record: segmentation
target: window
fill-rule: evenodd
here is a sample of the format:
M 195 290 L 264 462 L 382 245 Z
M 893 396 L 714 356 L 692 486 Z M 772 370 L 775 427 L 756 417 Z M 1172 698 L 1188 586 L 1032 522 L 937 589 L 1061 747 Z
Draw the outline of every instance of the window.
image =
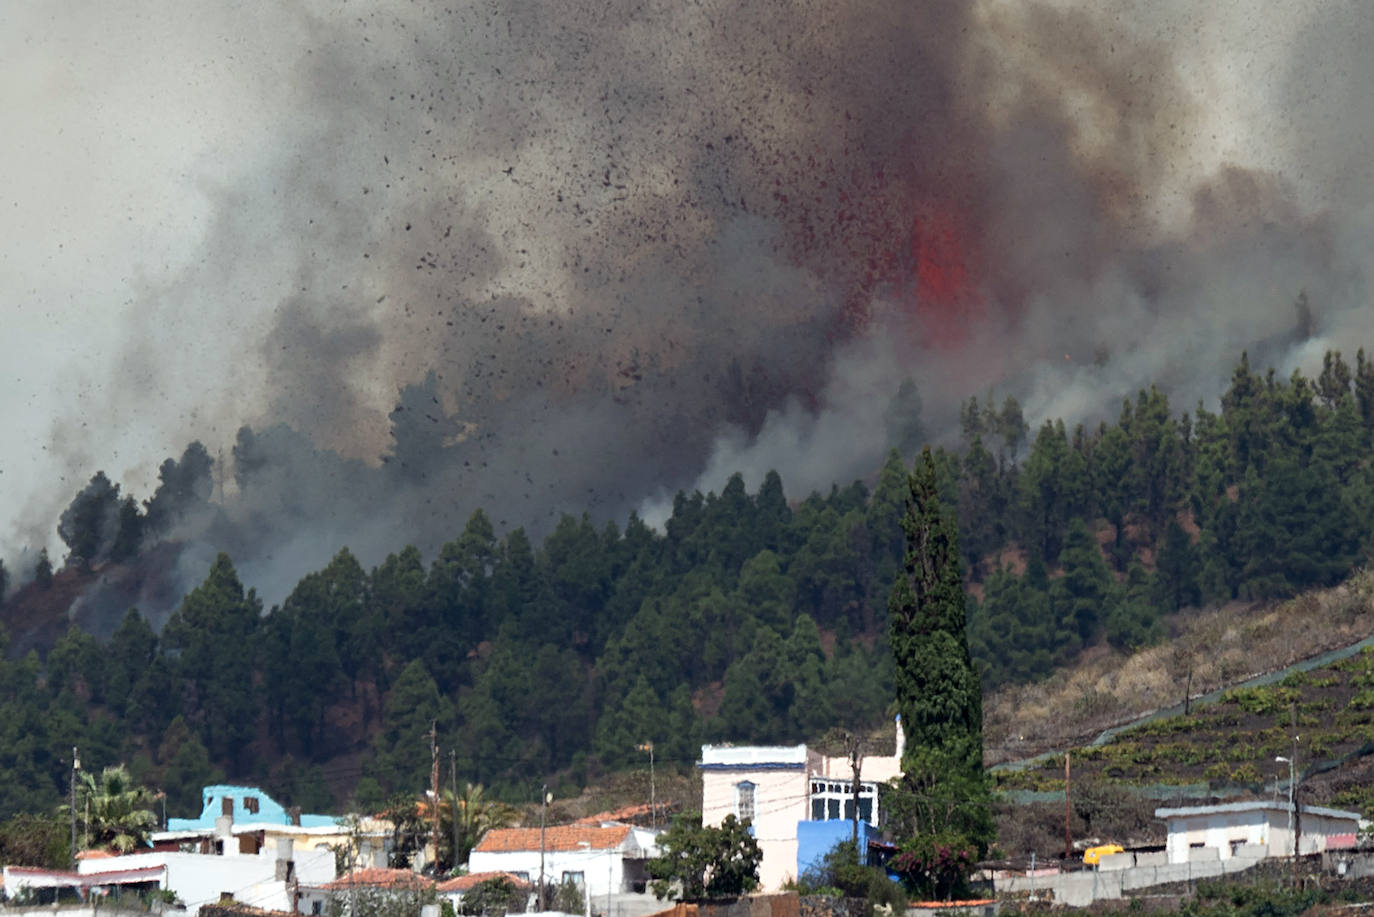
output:
M 755 813 L 755 784 L 745 781 L 736 785 L 736 817 L 741 820 L 753 820 Z
M 311 904 L 311 914 L 317 917 L 323 913 L 323 902 L 319 900 L 314 900 Z
M 221 805 L 221 814 L 224 816 L 232 816 L 234 811 L 233 801 L 232 797 L 226 797 L 228 796 L 222 798 Z
M 253 796 L 248 796 L 243 799 L 245 812 L 256 814 L 259 812 L 259 801 L 257 797 Z
M 561 880 L 564 885 L 571 883 L 579 888 L 585 888 L 585 876 L 583 871 L 563 871 Z
M 810 816 L 812 820 L 852 820 L 854 816 L 854 793 L 852 783 L 817 779 L 810 782 L 811 797 Z M 859 789 L 858 810 L 860 819 L 869 824 L 877 826 L 877 785 L 871 782 L 861 782 Z

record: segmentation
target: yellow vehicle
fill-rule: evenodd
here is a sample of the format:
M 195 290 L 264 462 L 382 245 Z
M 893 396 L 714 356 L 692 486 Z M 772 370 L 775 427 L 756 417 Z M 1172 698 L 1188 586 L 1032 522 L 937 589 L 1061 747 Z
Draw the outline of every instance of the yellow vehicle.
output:
M 1117 844 L 1105 844 L 1092 847 L 1085 850 L 1083 857 L 1083 861 L 1086 865 L 1095 866 L 1099 864 L 1101 857 L 1124 852 L 1124 848 Z

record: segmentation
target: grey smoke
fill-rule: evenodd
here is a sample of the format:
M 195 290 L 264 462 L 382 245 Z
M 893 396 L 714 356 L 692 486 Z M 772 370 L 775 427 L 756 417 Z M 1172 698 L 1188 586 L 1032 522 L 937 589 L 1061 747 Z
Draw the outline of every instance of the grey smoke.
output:
M 1134 389 L 1158 381 L 1181 408 L 1216 396 L 1244 347 L 1286 370 L 1368 334 L 1370 63 L 1363 52 L 1374 16 L 1364 4 L 1014 3 L 611 2 L 429 4 L 177 6 L 147 0 L 96 11 L 74 3 L 19 4 L 0 14 L 0 40 L 30 78 L 2 91 L 24 140 L 0 157 L 8 173 L 32 176 L 7 209 L 6 360 L 16 381 L 0 422 L 15 433 L 0 458 L 0 555 L 43 542 L 62 506 L 96 468 L 146 494 L 158 461 L 199 437 L 222 462 L 226 545 L 270 599 L 347 543 L 369 564 L 411 540 L 432 548 L 482 505 L 502 527 L 546 528 L 560 511 L 654 515 L 679 486 L 716 489 L 737 469 L 752 485 L 776 467 L 793 497 L 873 472 L 885 452 L 884 410 L 904 378 L 915 381 L 931 433 L 949 430 L 960 400 L 992 389 L 1022 398 L 1030 420 L 1108 418 Z M 930 335 L 911 259 L 912 224 L 948 211 L 962 220 L 978 294 L 956 339 Z M 432 461 L 394 456 L 390 414 L 408 385 L 430 398 Z M 264 479 L 236 487 L 231 448 L 243 423 L 271 439 Z M 1295 335 L 1293 301 L 1304 291 L 1314 308 L 1309 334 Z

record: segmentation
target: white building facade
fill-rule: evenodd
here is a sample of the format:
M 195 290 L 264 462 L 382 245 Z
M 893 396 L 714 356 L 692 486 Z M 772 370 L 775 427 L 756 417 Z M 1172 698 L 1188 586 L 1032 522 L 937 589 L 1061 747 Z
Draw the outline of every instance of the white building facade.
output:
M 1202 857 L 1226 859 L 1249 856 L 1292 856 L 1294 849 L 1294 813 L 1285 802 L 1249 801 L 1207 806 L 1156 809 L 1155 815 L 1167 824 L 1166 852 L 1169 863 L 1185 863 Z M 1361 820 L 1359 813 L 1303 804 L 1296 815 L 1300 833 L 1298 853 L 1307 854 L 1354 847 Z
M 702 825 L 717 826 L 729 815 L 751 820 L 752 832 L 762 855 L 759 870 L 760 887 L 766 891 L 777 891 L 790 879 L 795 879 L 798 867 L 798 822 L 851 820 L 854 809 L 851 762 L 846 756 L 826 756 L 805 746 L 705 746 L 698 767 L 703 777 Z M 876 827 L 881 823 L 880 785 L 900 775 L 905 734 L 897 720 L 895 754 L 860 758 L 859 819 Z
M 647 878 L 646 861 L 658 855 L 655 830 L 622 825 L 564 825 L 535 828 L 494 829 L 487 832 L 469 856 L 469 869 L 471 873 L 502 872 L 514 875 L 537 886 L 542 872 L 546 884 L 555 886 L 568 882 L 579 885 L 591 898 L 642 890 Z
M 188 915 L 195 915 L 202 905 L 216 902 L 226 895 L 241 903 L 269 910 L 294 911 L 296 892 L 300 884 L 321 884 L 335 878 L 334 851 L 325 848 L 298 855 L 288 846 L 261 848 L 255 853 L 241 853 L 236 850 L 219 854 L 159 851 L 79 861 L 78 873 L 98 884 L 101 876 L 161 868 L 160 887 L 172 891 L 185 904 Z

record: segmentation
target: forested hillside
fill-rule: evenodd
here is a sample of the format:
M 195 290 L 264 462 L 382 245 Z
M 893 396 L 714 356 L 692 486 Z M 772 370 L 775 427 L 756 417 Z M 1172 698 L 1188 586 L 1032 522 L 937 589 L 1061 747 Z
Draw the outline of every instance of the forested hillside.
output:
M 905 463 L 895 451 L 873 479 L 792 501 L 775 473 L 751 494 L 737 475 L 717 494 L 679 494 L 662 533 L 635 518 L 598 525 L 586 514 L 564 516 L 539 544 L 519 529 L 499 534 L 487 513 L 475 512 L 431 558 L 405 545 L 369 571 L 343 546 L 326 568 L 306 573 L 280 606 L 267 608 L 237 574 L 231 553 L 221 553 L 159 633 L 134 609 L 106 641 L 73 627 L 45 654 L 9 655 L 0 672 L 0 815 L 49 809 L 62 799 L 73 744 L 89 767 L 127 761 L 137 778 L 166 790 L 173 815 L 197 810 L 199 785 L 218 776 L 262 783 L 289 802 L 315 809 L 420 790 L 429 778 L 431 721 L 460 775 L 512 800 L 527 799 L 543 783 L 569 790 L 608 771 L 644 764 L 640 744 L 652 740 L 659 765 L 690 765 L 704 739 L 795 743 L 835 727 L 874 728 L 886 718 L 893 693 L 886 629 L 886 597 L 901 555 Z M 1318 378 L 1257 373 L 1244 360 L 1235 368 L 1219 409 L 1179 412 L 1154 388 L 1123 404 L 1116 422 L 1072 429 L 1054 420 L 1030 432 L 1014 399 L 968 402 L 959 446 L 936 453 L 944 498 L 959 509 L 961 545 L 970 574 L 969 637 L 986 689 L 1041 678 L 1089 645 L 1139 646 L 1162 638 L 1164 615 L 1237 597 L 1270 598 L 1337 582 L 1364 558 L 1374 523 L 1374 470 L 1367 460 L 1374 431 L 1374 365 L 1359 353 L 1354 368 L 1330 353 Z M 10 592 L 4 612 L 17 621 L 63 584 L 151 564 L 185 512 L 214 514 L 207 453 L 194 444 L 179 462 L 168 460 L 159 493 L 142 507 L 99 474 L 60 519 L 59 532 L 71 551 L 64 566 Z

